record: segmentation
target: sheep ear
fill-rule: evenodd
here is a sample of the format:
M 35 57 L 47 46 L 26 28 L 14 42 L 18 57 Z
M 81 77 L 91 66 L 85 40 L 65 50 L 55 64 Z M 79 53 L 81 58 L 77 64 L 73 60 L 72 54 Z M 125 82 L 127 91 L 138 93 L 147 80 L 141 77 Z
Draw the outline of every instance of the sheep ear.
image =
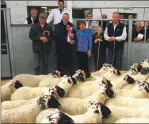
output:
M 149 89 L 149 85 L 146 81 L 145 84 L 145 85 L 147 89 Z
M 108 118 L 111 114 L 111 110 L 106 106 L 102 104 L 100 106 L 103 118 Z

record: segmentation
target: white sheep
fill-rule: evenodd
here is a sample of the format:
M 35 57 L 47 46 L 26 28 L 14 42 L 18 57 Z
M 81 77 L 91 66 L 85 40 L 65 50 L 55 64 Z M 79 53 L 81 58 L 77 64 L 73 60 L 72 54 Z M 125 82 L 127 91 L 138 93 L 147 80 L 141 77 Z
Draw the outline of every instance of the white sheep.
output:
M 56 71 L 53 72 L 48 75 L 39 75 L 25 74 L 20 74 L 14 77 L 13 80 L 16 81 L 16 80 L 20 81 L 23 85 L 23 86 L 36 87 L 38 86 L 41 80 L 47 77 L 56 78 L 60 78 L 60 72 Z
M 24 87 L 20 88 L 15 92 L 11 95 L 11 100 L 26 100 L 34 98 L 39 96 L 43 94 L 42 93 L 50 91 L 49 90 L 49 88 L 47 87 Z
M 60 106 L 59 102 L 56 100 L 54 96 L 44 95 L 38 99 L 39 100 L 34 103 L 25 105 L 23 105 L 23 106 L 12 109 L 7 110 L 3 110 L 2 113 L 2 123 L 35 123 L 37 115 L 44 109 L 51 108 L 59 108 Z
M 112 86 L 112 85 L 106 78 L 102 77 L 98 77 L 95 82 L 94 80 L 90 85 L 89 82 L 84 82 L 84 83 L 77 86 L 72 87 L 68 94 L 69 97 L 84 98 L 91 95 L 92 94 L 100 88 L 97 87 L 101 84 L 105 84 L 107 86 L 105 87 L 111 88 Z
M 105 86 L 103 87 L 99 87 L 99 90 L 98 90 L 91 95 L 83 99 L 71 97 L 59 98 L 58 101 L 60 102 L 61 106 L 61 110 L 67 113 L 74 115 L 80 114 L 84 114 L 87 110 L 89 106 L 88 107 L 88 102 L 91 101 L 100 102 L 104 103 L 108 98 L 111 98 L 115 96 L 115 93 L 113 92 L 114 91 L 108 88 L 105 88 Z
M 100 76 L 104 77 L 109 80 L 111 81 L 115 80 L 120 77 L 121 74 L 120 71 L 114 68 L 110 68 L 105 74 L 100 75 Z
M 92 75 L 99 76 L 102 74 L 104 74 L 108 71 L 109 71 L 110 68 L 115 68 L 110 64 L 105 63 L 104 65 L 103 63 L 103 67 L 98 71 L 92 73 Z
M 122 107 L 112 106 L 108 106 L 108 107 L 112 112 L 111 117 L 107 118 L 108 119 L 103 119 L 103 122 L 106 123 L 112 123 L 122 118 L 131 118 L 136 117 L 136 118 L 140 117 L 149 118 L 149 114 L 148 110 L 145 109 L 149 107 L 149 105 L 144 105 L 140 107 Z
M 2 92 L 1 90 L 1 100 L 3 101 L 10 100 L 10 98 L 13 93 L 14 92 L 18 89 L 23 86 L 19 81 L 12 82 L 14 81 L 12 80 L 11 79 L 8 83 L 4 84 L 1 88 Z
M 113 123 L 148 123 L 149 122 L 149 118 L 120 118 L 122 119 L 118 120 L 115 122 Z
M 109 108 L 105 106 L 101 103 L 95 103 L 91 102 L 91 106 L 89 108 L 86 112 L 86 113 L 79 115 L 70 115 L 66 113 L 66 115 L 70 117 L 74 122 L 75 123 L 102 123 L 102 118 L 108 118 L 110 116 L 111 112 Z M 58 115 L 61 113 L 61 114 L 65 114 L 62 112 L 56 112 L 54 113 L 53 113 L 48 116 L 44 117 L 41 121 L 41 123 L 58 123 L 60 119 Z
M 115 90 L 115 91 L 118 97 L 119 96 L 127 97 L 142 98 L 149 98 L 149 84 L 148 83 L 144 81 L 142 81 L 138 82 L 138 85 L 131 90 Z
M 37 101 L 38 97 L 28 100 L 22 100 L 10 101 L 6 101 L 2 102 L 2 110 L 6 110 L 16 108 L 22 106 L 22 105 L 31 104 L 36 101 Z
M 106 106 L 112 106 L 110 105 L 117 106 L 132 107 L 138 107 L 144 105 L 149 104 L 149 99 L 144 98 L 140 98 L 139 100 L 139 98 L 125 97 L 114 97 L 116 98 L 112 98 L 106 101 Z
M 134 84 L 135 82 L 135 80 L 131 77 L 128 75 L 123 75 L 121 76 L 114 81 L 111 81 L 113 88 L 114 89 L 121 89 L 127 85 L 128 84 Z
M 143 67 L 144 68 L 149 67 L 149 60 L 147 59 L 141 60 L 141 63 L 140 63 Z

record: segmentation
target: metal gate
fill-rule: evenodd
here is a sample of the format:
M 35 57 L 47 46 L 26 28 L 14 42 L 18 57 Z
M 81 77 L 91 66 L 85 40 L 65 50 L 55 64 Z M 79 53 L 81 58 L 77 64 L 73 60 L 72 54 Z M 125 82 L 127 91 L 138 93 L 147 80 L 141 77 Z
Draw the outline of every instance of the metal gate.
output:
M 2 70 L 1 73 L 1 77 L 6 78 L 6 77 L 10 77 L 12 76 L 11 73 L 10 56 L 8 55 L 10 55 L 9 53 L 9 49 L 8 34 L 7 21 L 6 14 L 6 10 L 5 8 L 1 8 L 1 66 Z

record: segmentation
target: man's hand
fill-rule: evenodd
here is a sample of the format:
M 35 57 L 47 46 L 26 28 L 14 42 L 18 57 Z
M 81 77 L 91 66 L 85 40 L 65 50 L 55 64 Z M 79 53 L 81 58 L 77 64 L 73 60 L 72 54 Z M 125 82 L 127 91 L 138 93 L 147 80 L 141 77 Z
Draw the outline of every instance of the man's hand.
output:
M 97 39 L 93 42 L 96 44 L 97 44 L 98 40 Z
M 140 41 L 140 38 L 134 38 L 134 41 Z
M 48 40 L 46 37 L 42 36 L 41 38 L 40 36 L 40 40 L 44 43 L 49 41 Z
M 90 49 L 87 53 L 88 57 L 91 57 L 91 51 Z
M 69 44 L 70 43 L 72 45 L 76 42 L 74 40 L 70 40 Z
M 149 39 L 147 39 L 147 42 L 149 42 Z
M 102 42 L 102 39 L 98 38 L 97 40 L 100 42 Z
M 110 41 L 116 41 L 116 37 L 110 37 Z

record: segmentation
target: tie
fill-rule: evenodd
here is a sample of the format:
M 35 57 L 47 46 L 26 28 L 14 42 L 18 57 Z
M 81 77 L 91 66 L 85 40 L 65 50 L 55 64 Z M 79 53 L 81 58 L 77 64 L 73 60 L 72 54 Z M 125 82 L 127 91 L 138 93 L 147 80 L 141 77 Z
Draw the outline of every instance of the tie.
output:
M 62 9 L 58 9 L 60 10 L 60 13 L 62 13 Z

